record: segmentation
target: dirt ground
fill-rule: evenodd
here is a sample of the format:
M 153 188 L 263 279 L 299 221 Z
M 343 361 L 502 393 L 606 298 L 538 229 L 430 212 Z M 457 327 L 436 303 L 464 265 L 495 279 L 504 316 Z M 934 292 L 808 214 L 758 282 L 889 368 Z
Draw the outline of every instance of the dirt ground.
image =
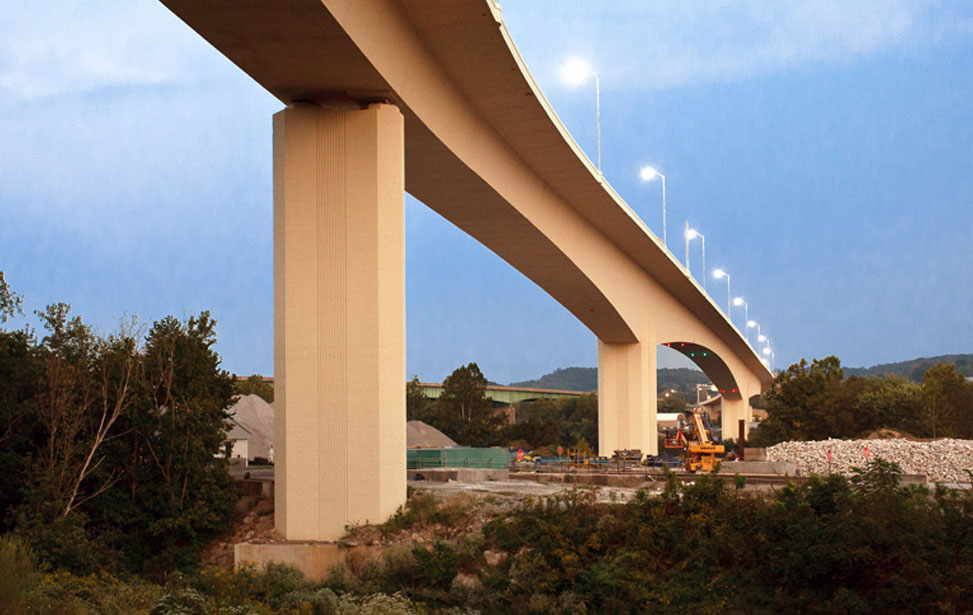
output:
M 546 484 L 521 480 L 493 480 L 482 482 L 464 482 L 408 481 L 414 494 L 432 494 L 440 503 L 440 509 L 451 518 L 448 524 L 427 523 L 391 534 L 377 526 L 356 526 L 343 541 L 347 546 L 366 545 L 386 545 L 398 543 L 423 544 L 451 538 L 462 533 L 477 530 L 496 514 L 509 510 L 528 498 L 541 498 L 577 487 L 561 484 Z M 203 562 L 226 568 L 233 566 L 235 544 L 249 541 L 274 542 L 284 540 L 274 531 L 273 498 L 265 498 L 257 501 L 256 506 L 243 512 L 232 530 L 216 539 L 204 550 Z M 594 491 L 598 501 L 611 502 L 624 502 L 633 497 L 637 489 L 618 487 L 585 487 Z M 649 485 L 649 491 L 661 491 L 663 484 Z

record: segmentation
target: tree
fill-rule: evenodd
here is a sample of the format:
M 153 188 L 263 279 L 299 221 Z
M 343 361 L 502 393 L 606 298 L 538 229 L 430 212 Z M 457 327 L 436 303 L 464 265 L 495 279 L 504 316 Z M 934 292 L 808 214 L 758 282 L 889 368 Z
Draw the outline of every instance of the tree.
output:
M 167 570 L 193 562 L 205 539 L 230 526 L 237 496 L 226 458 L 218 456 L 226 447 L 227 408 L 231 405 L 233 390 L 231 377 L 219 367 L 220 359 L 214 350 L 216 321 L 205 311 L 183 323 L 171 316 L 154 323 L 146 339 L 141 384 L 143 393 L 131 415 L 131 437 L 119 444 L 116 460 L 126 471 L 126 483 L 113 491 L 113 498 L 104 500 L 100 513 L 110 525 L 123 530 L 116 537 L 150 569 Z
M 961 437 L 973 437 L 973 383 L 969 383 L 957 370 L 955 364 L 940 364 L 928 369 L 922 377 L 921 396 L 924 409 L 925 433 L 935 438 L 944 436 Z
M 475 446 L 488 446 L 498 443 L 500 439 L 499 431 L 504 423 L 504 417 L 494 411 L 491 401 L 485 395 L 487 381 L 475 362 L 456 369 L 443 383 L 443 391 L 436 403 L 436 417 L 439 424 L 435 426 L 458 442 L 464 444 Z
M 39 342 L 31 331 L 0 331 L 0 495 L 0 530 L 17 529 L 50 564 L 79 572 L 91 572 L 125 557 L 129 568 L 163 571 L 194 562 L 204 540 L 231 525 L 237 494 L 225 460 L 217 456 L 226 445 L 226 410 L 232 397 L 232 380 L 219 367 L 219 356 L 214 352 L 215 324 L 207 312 L 182 322 L 170 316 L 154 324 L 141 348 L 131 326 L 105 337 L 94 334 L 65 304 L 54 304 L 38 314 L 47 332 Z
M 768 446 L 784 440 L 817 440 L 832 437 L 853 437 L 868 429 L 868 418 L 860 415 L 857 405 L 858 394 L 863 390 L 862 378 L 853 378 L 845 381 L 839 359 L 833 355 L 822 359 L 814 359 L 809 366 L 804 359 L 777 375 L 773 389 L 765 394 L 768 417 L 751 437 L 755 445 Z
M 272 403 L 274 399 L 274 388 L 272 383 L 266 381 L 262 375 L 258 374 L 254 374 L 242 381 L 236 381 L 234 384 L 234 393 L 241 395 L 255 394 L 268 403 Z
M 865 378 L 863 390 L 859 396 L 857 406 L 861 414 L 873 416 L 872 421 L 877 427 L 886 427 L 903 430 L 912 433 L 920 433 L 920 415 L 922 406 L 919 386 L 907 380 L 904 375 L 890 374 L 879 378 Z
M 661 413 L 682 413 L 686 411 L 688 406 L 687 402 L 680 398 L 675 396 L 671 396 L 667 397 L 658 398 L 657 405 L 657 411 Z
M 70 306 L 60 303 L 48 307 L 45 312 L 37 312 L 48 332 L 40 346 L 44 371 L 41 384 L 34 401 L 34 409 L 42 435 L 30 465 L 30 475 L 35 484 L 34 497 L 37 506 L 32 514 L 66 517 L 78 506 L 108 489 L 118 477 L 114 468 L 105 474 L 96 472 L 106 459 L 102 449 L 116 422 L 132 403 L 132 389 L 137 366 L 137 352 L 134 339 L 123 334 L 102 338 L 95 335 L 78 317 L 68 320 Z
M 4 323 L 10 318 L 23 313 L 22 306 L 22 297 L 18 294 L 12 291 L 5 279 L 4 272 L 0 269 L 0 324 Z
M 413 375 L 413 379 L 406 384 L 406 400 L 407 420 L 411 421 L 413 420 L 422 421 L 428 423 L 435 420 L 433 412 L 433 405 L 426 396 L 419 380 L 418 375 Z

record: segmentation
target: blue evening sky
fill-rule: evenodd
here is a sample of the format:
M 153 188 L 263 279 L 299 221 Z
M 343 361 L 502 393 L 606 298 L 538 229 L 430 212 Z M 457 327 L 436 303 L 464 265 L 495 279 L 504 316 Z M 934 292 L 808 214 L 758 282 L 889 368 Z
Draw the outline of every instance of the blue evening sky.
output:
M 685 220 L 706 236 L 707 266 L 729 271 L 733 295 L 742 295 L 771 342 L 778 368 L 800 359 L 836 354 L 847 365 L 865 365 L 973 350 L 973 3 L 966 1 L 628 1 L 502 0 L 503 16 L 523 57 L 559 116 L 590 157 L 595 160 L 594 83 L 573 87 L 560 82 L 559 68 L 569 57 L 583 57 L 601 76 L 604 172 L 608 180 L 655 232 L 661 235 L 661 185 L 639 180 L 640 167 L 650 163 L 667 175 L 670 249 L 682 260 Z M 241 374 L 273 372 L 271 115 L 282 106 L 155 1 L 65 0 L 55 3 L 8 3 L 0 12 L 0 268 L 31 310 L 62 300 L 103 332 L 115 328 L 119 318 L 135 314 L 145 324 L 171 313 L 182 318 L 208 308 L 218 321 L 219 349 L 226 369 Z M 438 381 L 459 365 L 476 360 L 488 378 L 500 382 L 533 378 L 559 367 L 597 365 L 596 340 L 574 317 L 507 264 L 419 203 L 407 197 L 407 372 Z M 707 288 L 722 306 L 726 299 L 725 281 L 708 278 Z M 694 275 L 702 276 L 698 241 L 691 256 Z M 679 363 L 663 353 L 660 365 Z

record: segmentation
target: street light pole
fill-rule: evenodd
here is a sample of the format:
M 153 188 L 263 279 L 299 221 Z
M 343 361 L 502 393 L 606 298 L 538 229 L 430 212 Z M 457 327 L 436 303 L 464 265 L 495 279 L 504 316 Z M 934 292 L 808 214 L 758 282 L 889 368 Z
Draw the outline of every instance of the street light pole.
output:
M 597 165 L 599 174 L 602 174 L 601 138 L 600 104 L 600 76 L 598 72 L 593 72 L 595 78 L 596 88 L 596 113 L 597 135 Z
M 691 277 L 690 259 L 689 248 L 689 243 L 692 237 L 690 233 L 690 229 L 689 224 L 687 219 L 685 225 L 685 263 L 687 271 Z M 704 273 L 705 275 L 705 268 Z
M 687 219 L 685 236 L 686 240 L 686 267 L 688 272 L 690 269 L 689 260 L 690 262 L 689 252 L 689 242 L 697 237 L 701 238 L 702 246 L 703 280 L 704 292 L 706 289 L 706 280 L 707 276 L 705 274 L 706 269 L 705 252 L 705 236 L 694 229 L 689 228 Z
M 579 85 L 583 83 L 589 75 L 593 75 L 595 79 L 596 89 L 596 116 L 597 138 L 597 168 L 600 176 L 602 172 L 601 139 L 600 104 L 600 73 L 591 69 L 587 62 L 579 58 L 573 58 L 561 67 L 561 75 L 563 80 L 573 85 Z
M 651 166 L 647 166 L 642 169 L 640 174 L 642 179 L 645 181 L 653 181 L 656 176 L 660 177 L 662 181 L 662 207 L 663 229 L 663 243 L 667 248 L 667 231 L 666 208 L 666 176 Z
M 748 310 L 748 303 L 741 297 L 737 297 L 733 299 L 733 304 L 737 306 L 743 305 L 745 309 L 745 317 L 744 324 L 749 323 Z
M 727 309 L 726 313 L 727 317 L 732 323 L 731 312 L 731 304 L 730 281 L 730 274 L 719 268 L 714 271 L 714 278 L 719 279 L 725 277 L 727 281 Z
M 749 345 L 749 329 L 756 327 L 757 329 L 758 337 L 760 334 L 760 326 L 757 322 L 752 320 L 748 320 L 746 324 L 747 330 L 747 340 Z

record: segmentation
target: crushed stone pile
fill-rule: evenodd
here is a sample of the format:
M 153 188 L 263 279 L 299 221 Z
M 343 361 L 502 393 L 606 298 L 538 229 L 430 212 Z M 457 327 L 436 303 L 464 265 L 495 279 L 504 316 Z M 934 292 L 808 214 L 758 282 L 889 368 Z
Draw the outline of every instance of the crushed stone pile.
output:
M 849 474 L 852 467 L 864 467 L 867 462 L 864 452 L 867 445 L 870 460 L 878 458 L 897 463 L 904 474 L 925 475 L 928 481 L 943 482 L 971 482 L 966 470 L 973 470 L 973 440 L 944 439 L 926 442 L 898 439 L 843 440 L 830 439 L 822 441 L 799 441 L 783 442 L 767 449 L 767 461 L 778 461 L 795 463 L 802 475 L 827 474 L 829 470 L 827 451 L 832 451 L 831 472 Z
M 407 448 L 441 448 L 457 446 L 457 443 L 437 429 L 421 421 L 407 421 Z

